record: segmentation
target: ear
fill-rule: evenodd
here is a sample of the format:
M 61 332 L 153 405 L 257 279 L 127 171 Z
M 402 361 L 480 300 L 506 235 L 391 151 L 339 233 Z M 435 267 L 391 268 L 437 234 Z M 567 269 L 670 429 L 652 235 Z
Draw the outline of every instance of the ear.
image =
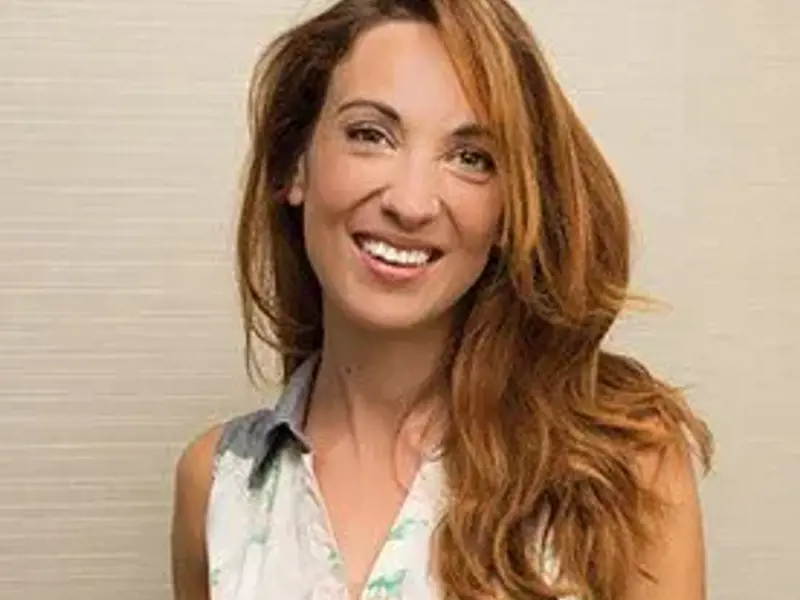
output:
M 292 206 L 299 206 L 304 202 L 306 183 L 306 170 L 304 157 L 301 157 L 298 161 L 297 167 L 294 174 L 287 198 L 288 203 Z

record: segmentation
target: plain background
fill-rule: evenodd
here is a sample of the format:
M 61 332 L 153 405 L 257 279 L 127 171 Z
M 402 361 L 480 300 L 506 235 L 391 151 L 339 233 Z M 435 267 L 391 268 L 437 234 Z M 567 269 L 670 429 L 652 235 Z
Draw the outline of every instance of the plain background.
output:
M 0 5 L 0 598 L 12 600 L 168 599 L 168 530 L 173 462 L 187 440 L 213 422 L 270 401 L 250 389 L 244 375 L 231 252 L 240 162 L 245 148 L 244 101 L 249 72 L 262 44 L 283 26 L 310 12 L 295 0 L 1 0 Z M 718 445 L 716 473 L 703 483 L 712 600 L 746 600 L 797 597 L 800 526 L 800 411 L 796 403 L 800 337 L 799 198 L 800 4 L 793 0 L 560 0 L 517 3 L 530 19 L 578 108 L 616 168 L 628 192 L 637 227 L 636 287 L 669 303 L 671 310 L 625 320 L 612 340 L 647 360 L 654 369 L 687 388 L 694 407 L 712 423 Z

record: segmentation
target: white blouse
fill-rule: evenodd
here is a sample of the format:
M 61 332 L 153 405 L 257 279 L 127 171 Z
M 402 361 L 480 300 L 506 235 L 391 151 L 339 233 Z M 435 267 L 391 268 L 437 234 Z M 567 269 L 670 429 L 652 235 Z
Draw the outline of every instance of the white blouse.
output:
M 206 528 L 211 600 L 349 600 L 344 566 L 331 531 L 314 473 L 311 451 L 301 431 L 314 365 L 309 361 L 295 372 L 274 410 L 264 410 L 234 419 L 225 425 L 215 459 L 214 476 L 208 507 Z M 442 466 L 433 459 L 422 464 L 399 511 L 360 595 L 360 600 L 435 600 L 439 598 L 436 586 L 429 575 L 430 539 L 442 507 Z

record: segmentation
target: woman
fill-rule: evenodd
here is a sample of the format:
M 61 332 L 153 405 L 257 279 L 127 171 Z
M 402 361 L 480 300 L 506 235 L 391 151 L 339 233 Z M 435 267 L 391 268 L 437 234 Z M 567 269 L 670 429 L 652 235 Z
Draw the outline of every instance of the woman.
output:
M 189 446 L 179 462 L 173 532 L 173 565 L 176 599 L 249 600 L 259 598 L 551 599 L 698 600 L 704 597 L 703 542 L 690 451 L 709 465 L 710 435 L 677 393 L 633 360 L 601 350 L 600 343 L 624 305 L 629 276 L 628 219 L 616 179 L 557 85 L 525 23 L 504 0 L 345 0 L 281 36 L 258 63 L 251 100 L 252 138 L 238 241 L 240 282 L 251 367 L 262 341 L 277 349 L 282 359 L 286 387 L 276 406 L 215 427 Z

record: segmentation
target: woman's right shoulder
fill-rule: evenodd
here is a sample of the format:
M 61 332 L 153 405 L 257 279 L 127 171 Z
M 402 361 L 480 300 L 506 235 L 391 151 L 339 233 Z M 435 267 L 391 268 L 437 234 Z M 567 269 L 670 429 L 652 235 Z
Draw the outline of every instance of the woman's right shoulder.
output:
M 221 440 L 226 427 L 226 423 L 217 423 L 196 436 L 185 446 L 178 459 L 176 467 L 176 486 L 184 488 L 202 488 L 210 486 L 214 460 Z
M 209 598 L 208 583 L 208 567 L 206 553 L 205 530 L 205 515 L 213 479 L 213 466 L 216 453 L 216 449 L 224 429 L 222 425 L 215 425 L 191 441 L 184 449 L 178 459 L 175 470 L 174 491 L 171 531 L 171 553 L 173 592 L 175 600 L 185 600 L 199 598 Z
M 214 477 L 214 466 L 220 443 L 226 429 L 226 423 L 217 423 L 193 438 L 182 450 L 174 469 L 174 517 L 186 525 L 179 528 L 197 543 L 204 537 L 203 527 L 205 514 Z
M 271 411 L 262 410 L 229 419 L 211 426 L 194 437 L 182 450 L 175 466 L 174 477 L 174 495 L 171 534 L 172 574 L 175 598 L 180 600 L 202 598 L 208 598 L 208 567 L 206 543 L 206 519 L 218 458 L 223 452 L 248 450 L 252 449 L 260 433 L 271 420 Z
M 185 488 L 200 489 L 208 493 L 213 479 L 215 462 L 218 456 L 229 450 L 251 449 L 254 444 L 262 439 L 265 431 L 272 422 L 273 410 L 262 409 L 250 413 L 238 415 L 213 425 L 200 433 L 185 446 L 177 462 L 176 471 L 177 484 Z

